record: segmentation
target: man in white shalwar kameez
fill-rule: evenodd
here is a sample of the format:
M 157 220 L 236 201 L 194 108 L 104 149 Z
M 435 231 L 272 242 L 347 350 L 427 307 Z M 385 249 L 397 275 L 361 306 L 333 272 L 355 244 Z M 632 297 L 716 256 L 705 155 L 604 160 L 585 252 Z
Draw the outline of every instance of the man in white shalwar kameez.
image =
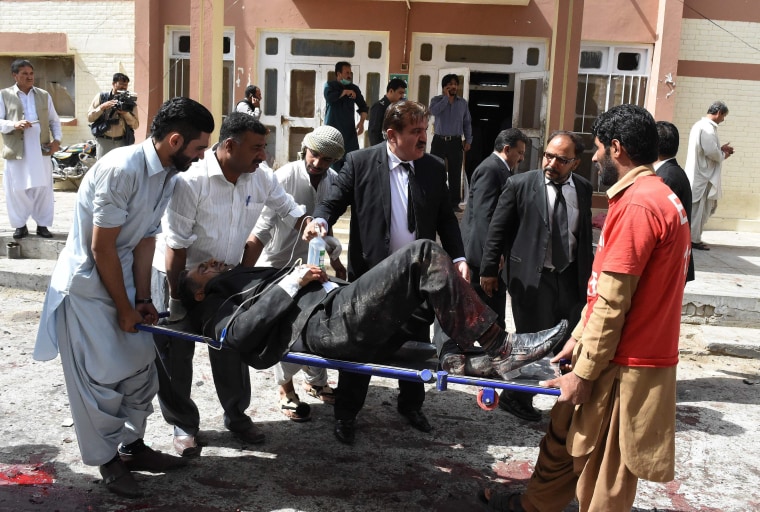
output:
M 714 213 L 722 193 L 721 184 L 721 174 L 722 162 L 733 154 L 734 150 L 728 143 L 721 145 L 717 133 L 718 124 L 722 123 L 728 114 L 728 109 L 724 102 L 716 101 L 708 108 L 707 115 L 694 124 L 690 132 L 684 169 L 691 184 L 692 192 L 691 240 L 693 249 L 704 250 L 709 250 L 709 246 L 702 242 L 701 236 L 705 225 L 710 216 Z
M 52 184 L 52 162 L 50 155 L 59 150 L 62 137 L 61 123 L 49 92 L 34 86 L 34 68 L 29 60 L 17 59 L 11 65 L 11 72 L 16 84 L 0 91 L 0 131 L 3 135 L 2 157 L 7 160 L 3 178 L 9 222 L 14 229 L 13 238 L 20 239 L 28 235 L 27 221 L 30 217 L 37 223 L 37 234 L 45 238 L 53 237 L 48 228 L 52 225 L 54 214 L 54 198 Z
M 89 170 L 79 188 L 71 232 L 53 273 L 43 309 L 34 355 L 35 360 L 50 360 L 60 353 L 71 410 L 84 464 L 98 466 L 109 491 L 128 497 L 141 496 L 140 490 L 130 472 L 135 470 L 161 472 L 184 465 L 182 460 L 147 448 L 142 440 L 158 387 L 152 336 L 135 328 L 138 323 L 155 323 L 158 317 L 150 298 L 151 261 L 161 218 L 173 190 L 177 172 L 186 170 L 192 162 L 202 158 L 214 125 L 213 117 L 205 107 L 187 98 L 175 98 L 163 104 L 153 121 L 152 136 L 141 144 L 113 150 Z

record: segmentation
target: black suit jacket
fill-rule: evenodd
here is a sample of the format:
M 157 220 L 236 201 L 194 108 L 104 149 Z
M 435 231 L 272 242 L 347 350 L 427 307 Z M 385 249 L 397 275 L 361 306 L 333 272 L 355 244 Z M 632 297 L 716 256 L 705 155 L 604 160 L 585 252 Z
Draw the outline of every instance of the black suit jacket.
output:
M 313 216 L 324 218 L 332 226 L 350 205 L 351 214 L 348 256 L 348 281 L 355 280 L 390 254 L 391 199 L 387 142 L 347 154 L 345 164 L 334 181 L 326 199 L 316 207 Z M 453 259 L 465 256 L 458 222 L 450 204 L 444 163 L 438 158 L 427 153 L 413 163 L 416 181 L 421 193 L 414 196 L 414 206 L 416 225 L 416 238 L 436 240 L 436 234 L 440 237 L 441 245 Z
M 492 277 L 497 275 L 500 256 L 505 256 L 504 279 L 508 284 L 508 290 L 512 299 L 529 303 L 533 300 L 533 295 L 539 284 L 550 239 L 551 217 L 548 212 L 544 174 L 542 170 L 534 170 L 508 178 L 489 226 L 480 269 L 481 276 Z M 585 301 L 588 279 L 590 275 L 593 258 L 593 248 L 591 218 L 591 207 L 592 187 L 589 181 L 574 173 L 572 178 L 578 196 L 579 220 L 575 258 L 578 270 L 578 301 Z
M 189 311 L 187 325 L 191 330 L 220 341 L 224 338 L 224 345 L 239 352 L 241 359 L 248 365 L 258 369 L 268 368 L 280 361 L 298 339 L 315 309 L 331 299 L 334 293 L 326 294 L 319 283 L 310 283 L 299 290 L 293 298 L 275 283 L 290 269 L 259 268 L 239 266 L 211 280 L 205 287 L 206 298 L 193 309 Z M 346 283 L 334 278 L 330 280 L 342 285 Z
M 469 266 L 478 269 L 481 264 L 484 247 L 490 222 L 505 183 L 512 174 L 504 161 L 493 152 L 486 159 L 482 161 L 474 171 L 470 180 L 470 186 L 467 204 L 462 222 L 462 232 L 466 258 Z
M 662 178 L 665 183 L 677 196 L 685 209 L 689 223 L 691 223 L 692 203 L 692 193 L 690 183 L 685 172 L 677 162 L 675 158 L 667 160 L 657 169 L 656 174 Z M 694 264 L 692 255 L 690 256 L 686 282 L 694 280 L 695 276 Z

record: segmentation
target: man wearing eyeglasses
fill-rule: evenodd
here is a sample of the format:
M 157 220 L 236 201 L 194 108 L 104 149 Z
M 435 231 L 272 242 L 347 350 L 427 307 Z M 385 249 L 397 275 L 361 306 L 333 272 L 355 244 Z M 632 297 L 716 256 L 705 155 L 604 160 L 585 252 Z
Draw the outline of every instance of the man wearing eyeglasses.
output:
M 543 168 L 512 176 L 508 179 L 493 214 L 486 239 L 480 271 L 480 283 L 484 293 L 490 296 L 496 293 L 499 283 L 498 274 L 502 257 L 504 262 L 501 271 L 510 296 L 516 332 L 531 332 L 553 326 L 561 319 L 567 319 L 572 326 L 577 323 L 586 298 L 586 285 L 590 275 L 593 257 L 592 244 L 591 207 L 592 187 L 589 181 L 573 172 L 579 165 L 584 146 L 580 135 L 567 131 L 557 131 L 550 135 L 543 158 Z M 541 420 L 541 413 L 532 406 L 532 394 L 504 391 L 501 395 L 499 404 L 501 408 L 525 420 L 536 421 Z

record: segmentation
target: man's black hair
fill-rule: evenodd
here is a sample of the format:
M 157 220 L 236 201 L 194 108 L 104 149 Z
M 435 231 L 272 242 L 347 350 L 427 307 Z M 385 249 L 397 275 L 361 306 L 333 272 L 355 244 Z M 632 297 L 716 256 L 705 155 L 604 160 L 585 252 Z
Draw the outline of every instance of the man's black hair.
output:
M 649 164 L 658 159 L 658 138 L 656 124 L 650 113 L 642 107 L 629 104 L 624 104 L 613 107 L 599 116 L 595 121 L 592 127 L 592 134 L 602 143 L 605 148 L 609 148 L 613 139 L 618 140 L 634 165 L 642 165 Z
M 527 146 L 529 142 L 528 138 L 517 128 L 510 128 L 502 131 L 496 137 L 494 145 L 494 151 L 501 152 L 505 146 L 514 147 L 520 141 L 524 142 Z
M 30 61 L 25 59 L 17 59 L 12 62 L 11 67 L 11 74 L 17 74 L 22 67 L 29 67 L 33 69 L 35 68 Z
M 266 136 L 267 132 L 265 125 L 246 113 L 238 112 L 231 112 L 225 119 L 222 124 L 220 129 L 219 140 L 221 142 L 229 138 L 233 139 L 240 142 L 242 133 L 251 132 Z
M 446 74 L 442 79 L 441 83 L 441 87 L 443 87 L 447 85 L 450 81 L 454 80 L 458 86 L 460 84 L 458 75 L 454 74 Z
M 336 63 L 335 68 L 335 74 L 342 73 L 344 67 L 349 66 L 347 67 L 351 67 L 350 63 L 346 61 L 340 61 Z
M 254 85 L 248 85 L 245 90 L 245 98 L 247 99 L 254 95 L 258 89 L 258 87 Z
M 113 74 L 112 81 L 113 83 L 118 82 L 130 82 L 130 81 L 129 77 L 125 74 L 118 72 Z
M 402 88 L 406 89 L 407 87 L 407 83 L 403 80 L 399 78 L 394 78 L 389 81 L 388 86 L 387 84 L 386 92 L 394 91 L 400 88 Z
M 707 114 L 712 115 L 720 114 L 727 115 L 729 111 L 728 107 L 724 102 L 720 101 L 714 101 L 707 110 Z
M 675 125 L 666 121 L 657 121 L 656 124 L 659 140 L 658 145 L 658 149 L 659 159 L 664 160 L 670 158 L 675 157 L 679 148 L 679 131 Z
M 162 140 L 172 132 L 178 132 L 184 139 L 186 144 L 192 140 L 198 139 L 201 133 L 212 133 L 214 129 L 214 120 L 212 114 L 202 105 L 196 101 L 186 97 L 175 97 L 162 104 L 152 122 L 151 129 L 151 136 L 156 140 Z
M 582 154 L 585 149 L 585 145 L 581 136 L 577 133 L 571 131 L 563 130 L 556 130 L 550 134 L 547 141 L 547 145 L 555 138 L 561 136 L 569 137 L 573 144 L 575 153 L 575 158 L 580 158 Z

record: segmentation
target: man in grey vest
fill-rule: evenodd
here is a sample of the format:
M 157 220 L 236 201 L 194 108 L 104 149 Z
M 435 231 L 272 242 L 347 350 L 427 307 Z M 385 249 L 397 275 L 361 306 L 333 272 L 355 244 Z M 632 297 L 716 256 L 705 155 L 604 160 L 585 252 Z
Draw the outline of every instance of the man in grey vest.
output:
M 52 162 L 50 155 L 59 150 L 62 134 L 60 121 L 48 92 L 34 86 L 34 68 L 30 61 L 18 58 L 11 65 L 11 72 L 16 84 L 0 91 L 0 132 L 3 136 L 2 158 L 7 159 L 3 178 L 9 222 L 14 229 L 13 238 L 18 239 L 28 236 L 26 222 L 30 217 L 37 223 L 37 235 L 46 238 L 53 238 L 48 228 L 53 223 L 54 201 L 52 182 Z

